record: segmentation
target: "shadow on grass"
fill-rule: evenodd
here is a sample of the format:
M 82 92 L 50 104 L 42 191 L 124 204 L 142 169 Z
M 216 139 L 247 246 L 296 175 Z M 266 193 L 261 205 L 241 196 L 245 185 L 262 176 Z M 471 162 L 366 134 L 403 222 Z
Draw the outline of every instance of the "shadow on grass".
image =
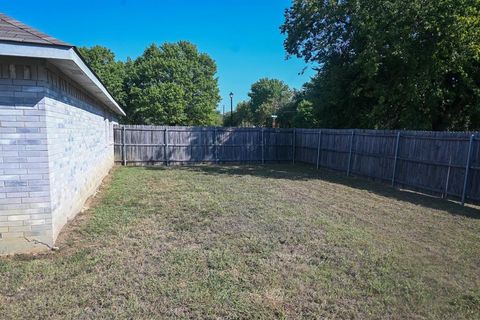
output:
M 437 197 L 410 191 L 405 191 L 393 188 L 383 183 L 366 179 L 367 178 L 348 177 L 343 173 L 325 169 L 316 170 L 311 166 L 300 164 L 293 165 L 289 164 L 249 165 L 208 165 L 176 166 L 175 169 L 184 170 L 210 175 L 217 175 L 240 176 L 248 175 L 273 179 L 301 180 L 305 181 L 318 179 L 332 183 L 343 185 L 357 189 L 364 190 L 386 197 L 411 203 L 433 209 L 442 210 L 454 215 L 463 216 L 476 219 L 480 219 L 480 210 L 467 206 L 463 207 L 458 203 L 442 199 Z M 147 170 L 169 170 L 169 168 L 163 167 L 146 167 Z

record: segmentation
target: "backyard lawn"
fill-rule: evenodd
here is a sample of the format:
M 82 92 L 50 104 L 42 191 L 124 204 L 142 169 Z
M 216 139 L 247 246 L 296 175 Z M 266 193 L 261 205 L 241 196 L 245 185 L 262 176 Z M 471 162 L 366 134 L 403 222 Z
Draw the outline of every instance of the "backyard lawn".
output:
M 7 319 L 98 318 L 323 318 L 428 318 L 480 318 L 480 212 L 478 208 L 466 207 L 414 193 L 398 191 L 377 183 L 346 177 L 342 174 L 299 165 L 271 165 L 267 166 L 210 166 L 155 168 L 117 168 L 93 201 L 91 207 L 66 228 L 58 243 L 59 251 L 33 256 L 0 257 L 0 316 Z

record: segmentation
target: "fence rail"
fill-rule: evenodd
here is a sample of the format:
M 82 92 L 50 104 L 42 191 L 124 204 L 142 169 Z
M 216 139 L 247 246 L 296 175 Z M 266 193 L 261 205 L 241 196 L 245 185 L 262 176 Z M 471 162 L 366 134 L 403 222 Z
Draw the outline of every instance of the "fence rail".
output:
M 480 203 L 480 134 L 470 132 L 439 132 L 317 129 L 283 129 L 249 128 L 140 126 L 129 125 L 114 127 L 115 147 L 115 161 L 127 165 L 145 165 L 185 163 L 258 163 L 275 162 L 306 163 L 321 167 L 342 171 L 349 175 L 360 176 L 389 183 L 393 186 L 427 193 L 446 198 L 453 198 L 465 202 Z

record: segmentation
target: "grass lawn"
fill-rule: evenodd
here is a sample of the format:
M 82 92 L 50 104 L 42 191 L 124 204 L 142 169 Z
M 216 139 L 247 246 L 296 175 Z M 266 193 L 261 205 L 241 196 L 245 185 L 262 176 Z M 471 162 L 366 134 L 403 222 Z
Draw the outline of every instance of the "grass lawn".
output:
M 34 256 L 19 256 L 0 258 L 0 317 L 37 319 L 68 318 L 94 319 L 103 318 L 323 318 L 358 318 L 479 319 L 480 312 L 480 211 L 409 192 L 393 190 L 383 185 L 305 166 L 272 165 L 268 166 L 211 166 L 156 168 L 118 168 L 105 189 L 98 194 L 91 209 L 79 216 L 59 238 L 60 251 Z

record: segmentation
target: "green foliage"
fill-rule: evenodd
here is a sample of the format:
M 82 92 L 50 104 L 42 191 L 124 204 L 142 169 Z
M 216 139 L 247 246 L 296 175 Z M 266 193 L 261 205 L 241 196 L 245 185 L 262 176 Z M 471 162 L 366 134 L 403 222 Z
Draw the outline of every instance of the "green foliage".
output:
M 237 126 L 248 127 L 253 126 L 253 118 L 251 110 L 249 101 L 242 101 L 237 104 L 235 111 L 232 113 L 229 112 L 225 115 L 223 123 L 224 126 Z
M 223 117 L 221 113 L 217 110 L 216 110 L 212 117 L 212 120 L 210 124 L 208 125 L 215 126 L 222 126 L 223 122 Z
M 185 93 L 182 87 L 174 83 L 161 83 L 141 88 L 133 85 L 130 91 L 131 101 L 130 99 L 132 120 L 137 123 L 154 124 L 182 124 L 187 122 L 187 116 L 185 112 L 183 96 L 184 97 Z
M 317 122 L 314 116 L 314 111 L 312 102 L 306 100 L 302 100 L 297 104 L 296 112 L 293 119 L 294 127 L 305 128 L 313 128 L 317 126 Z
M 306 96 L 306 90 L 300 91 L 294 91 L 292 99 L 287 103 L 282 106 L 278 112 L 278 123 L 280 127 L 312 128 L 318 127 L 319 124 L 313 102 L 308 99 L 310 98 Z
M 306 87 L 306 95 L 316 108 L 315 113 L 320 125 L 330 127 L 404 128 L 435 130 L 458 129 L 480 129 L 480 0 L 443 0 L 433 1 L 415 0 L 407 1 L 399 0 L 327 1 L 295 0 L 286 13 L 285 22 L 281 29 L 287 36 L 284 44 L 288 53 L 318 64 L 320 68 L 318 75 Z
M 216 71 L 216 63 L 207 55 L 199 52 L 193 44 L 186 42 L 180 42 L 173 44 L 164 44 L 159 47 L 153 44 L 138 58 L 132 64 L 133 71 L 129 80 L 131 100 L 131 111 L 134 121 L 139 123 L 154 124 L 187 125 L 211 125 L 217 117 L 216 107 L 220 99 L 217 78 L 215 77 Z
M 276 79 L 263 78 L 252 84 L 249 94 L 250 99 L 249 103 L 252 117 L 253 124 L 259 126 L 268 126 L 271 124 L 272 120 L 271 116 L 277 113 L 280 108 L 290 101 L 292 96 L 292 92 L 288 86 L 283 81 Z
M 108 48 L 96 45 L 90 48 L 84 47 L 77 48 L 79 49 L 81 55 L 87 63 L 95 72 L 105 85 L 116 101 L 121 105 L 125 105 L 127 94 L 124 85 L 126 75 L 125 64 L 120 61 L 116 61 L 114 53 Z
M 114 97 L 122 106 L 128 115 L 123 122 L 143 124 L 194 125 L 220 125 L 221 119 L 216 107 L 220 99 L 217 79 L 215 61 L 206 54 L 198 52 L 197 47 L 190 43 L 182 41 L 177 43 L 167 43 L 160 46 L 153 44 L 145 50 L 143 54 L 133 61 L 129 58 L 126 63 L 115 61 L 115 56 L 109 49 L 98 46 L 90 48 L 81 48 L 80 51 L 87 62 L 103 81 Z
M 290 102 L 293 95 L 291 90 L 282 80 L 263 78 L 252 84 L 250 91 L 248 94 L 250 98 L 249 101 L 243 101 L 238 104 L 233 114 L 233 117 L 228 114 L 225 118 L 224 124 L 228 126 L 254 126 L 265 127 L 271 126 L 272 122 L 272 115 L 276 114 Z

